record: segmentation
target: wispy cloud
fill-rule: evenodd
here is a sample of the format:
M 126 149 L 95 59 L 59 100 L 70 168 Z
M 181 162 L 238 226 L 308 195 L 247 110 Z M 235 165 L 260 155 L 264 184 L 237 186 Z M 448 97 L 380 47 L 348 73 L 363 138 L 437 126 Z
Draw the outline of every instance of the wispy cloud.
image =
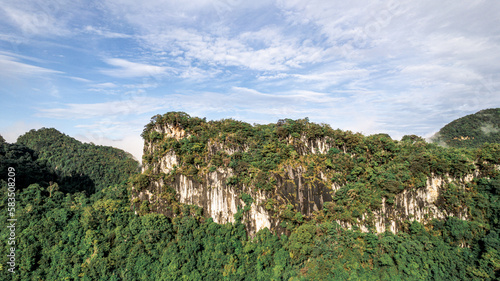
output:
M 93 87 L 98 88 L 114 88 L 118 87 L 115 83 L 109 82 L 104 82 L 106 83 L 101 83 L 92 85 Z
M 79 77 L 77 77 L 71 76 L 67 78 L 71 79 L 75 81 L 86 83 L 90 83 L 92 82 L 91 80 Z
M 99 117 L 112 116 L 137 115 L 164 109 L 167 107 L 167 103 L 157 98 L 137 96 L 139 97 L 124 98 L 123 100 L 107 102 L 83 104 L 70 103 L 58 108 L 39 108 L 36 116 L 45 118 L 68 119 L 83 119 Z
M 5 55 L 0 55 L 0 69 L 5 70 L 0 72 L 0 76 L 11 78 L 32 77 L 39 77 L 40 75 L 57 74 L 63 73 L 60 71 L 54 70 L 25 63 L 21 62 L 16 58 L 11 56 Z
M 324 58 L 322 48 L 305 44 L 295 38 L 287 38 L 278 30 L 267 28 L 253 32 L 249 32 L 233 37 L 227 37 L 181 28 L 176 28 L 167 33 L 157 34 L 148 34 L 143 37 L 146 46 L 160 52 L 168 52 L 172 55 L 180 58 L 187 63 L 200 62 L 207 66 L 214 65 L 225 67 L 235 66 L 247 69 L 262 71 L 280 71 L 300 67 L 304 64 L 318 62 Z
M 69 7 L 69 3 L 60 2 L 55 2 L 51 5 L 47 5 L 47 3 L 42 1 L 22 1 L 13 1 L 2 3 L 0 10 L 1 17 L 0 21 L 12 26 L 27 36 L 65 36 L 71 33 L 66 24 L 67 16 L 61 16 L 61 12 Z
M 133 38 L 132 36 L 127 34 L 116 32 L 109 31 L 104 29 L 98 28 L 89 25 L 84 27 L 83 31 L 87 33 L 95 34 L 99 36 L 101 36 L 105 38 L 110 38 L 115 39 L 120 38 L 124 39 L 125 38 Z
M 106 75 L 119 78 L 129 78 L 151 76 L 153 77 L 158 76 L 162 76 L 166 75 L 168 71 L 174 71 L 171 67 L 160 66 L 142 63 L 138 63 L 129 61 L 124 59 L 114 58 L 109 58 L 104 60 L 108 64 L 116 68 L 110 69 L 101 69 L 100 72 Z

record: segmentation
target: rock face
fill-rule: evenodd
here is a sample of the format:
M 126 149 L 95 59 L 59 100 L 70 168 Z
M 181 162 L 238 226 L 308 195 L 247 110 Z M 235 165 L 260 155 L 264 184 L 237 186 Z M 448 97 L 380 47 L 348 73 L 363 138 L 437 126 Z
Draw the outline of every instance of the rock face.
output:
M 457 213 L 448 213 L 438 206 L 439 193 L 445 188 L 445 184 L 452 179 L 449 178 L 445 179 L 437 177 L 433 177 L 428 179 L 426 187 L 411 191 L 405 190 L 396 196 L 394 204 L 390 207 L 384 199 L 381 210 L 375 211 L 375 226 L 378 233 L 385 231 L 387 227 L 391 232 L 395 233 L 401 229 L 403 220 L 416 220 L 420 222 L 425 222 L 434 218 L 443 219 L 449 216 L 456 216 L 462 219 L 467 219 L 467 210 L 465 207 Z
M 243 188 L 236 188 L 227 184 L 228 179 L 233 175 L 232 170 L 218 169 L 215 171 L 207 173 L 201 181 L 182 174 L 175 175 L 173 180 L 166 181 L 162 178 L 151 181 L 149 185 L 145 190 L 133 192 L 133 197 L 150 203 L 150 209 L 155 212 L 162 213 L 168 216 L 173 216 L 175 215 L 168 206 L 168 202 L 161 197 L 165 186 L 175 189 L 176 199 L 179 203 L 199 206 L 202 208 L 206 217 L 210 217 L 217 223 L 222 224 L 235 221 L 234 217 L 240 209 L 244 208 L 245 204 L 241 197 L 244 194 L 248 194 L 252 197 L 253 202 L 249 211 L 244 213 L 243 219 L 247 224 L 247 229 L 250 235 L 252 235 L 262 228 L 278 229 L 278 220 L 272 216 L 272 212 L 265 209 L 264 206 L 267 199 L 272 197 L 271 192 L 260 191 L 256 191 L 250 186 L 243 186 Z M 159 162 L 152 165 L 143 167 L 143 174 L 147 169 L 152 169 L 152 174 L 170 174 L 178 162 L 178 157 L 172 153 L 167 153 Z M 145 147 L 152 147 L 149 143 Z
M 197 177 L 176 173 L 176 170 L 180 163 L 179 155 L 172 151 L 168 151 L 143 167 L 143 174 L 148 174 L 150 180 L 146 188 L 133 187 L 132 197 L 137 209 L 142 202 L 149 202 L 149 210 L 174 217 L 177 213 L 171 207 L 165 192 L 174 190 L 175 200 L 180 203 L 194 205 L 203 208 L 203 216 L 212 218 L 216 222 L 222 224 L 235 221 L 235 216 L 238 212 L 242 213 L 242 221 L 246 224 L 248 233 L 251 237 L 259 230 L 267 228 L 276 233 L 284 233 L 285 229 L 280 226 L 282 209 L 276 206 L 292 206 L 303 215 L 306 219 L 324 208 L 324 204 L 331 201 L 337 190 L 342 187 L 331 183 L 329 176 L 321 172 L 313 176 L 307 175 L 304 167 L 287 164 L 282 165 L 281 173 L 272 174 L 275 181 L 274 189 L 266 191 L 247 184 L 232 185 L 228 182 L 234 174 L 233 168 L 218 168 L 204 173 Z M 405 220 L 416 220 L 425 222 L 433 218 L 444 218 L 448 216 L 457 216 L 464 219 L 467 213 L 465 208 L 451 214 L 439 207 L 439 195 L 451 179 L 447 177 L 430 177 L 425 187 L 412 190 L 405 190 L 396 195 L 391 205 L 383 198 L 381 207 L 373 211 L 371 215 L 364 214 L 362 222 L 350 222 L 338 220 L 341 225 L 349 228 L 355 225 L 363 231 L 369 231 L 369 224 L 379 233 L 389 230 L 395 233 L 400 230 Z M 299 155 L 324 154 L 332 147 L 332 141 L 326 138 L 312 140 L 302 139 L 298 145 L 290 138 L 290 143 L 295 146 Z M 155 126 L 154 130 L 167 139 L 181 140 L 191 136 L 182 129 L 173 125 Z M 228 148 L 219 143 L 208 143 L 208 152 L 214 156 L 219 150 L 229 154 L 236 153 L 238 150 Z M 146 140 L 144 149 L 145 153 L 152 154 L 162 143 Z M 246 205 L 244 195 L 248 195 L 253 199 L 246 211 L 242 212 Z M 372 223 L 366 223 L 369 216 Z

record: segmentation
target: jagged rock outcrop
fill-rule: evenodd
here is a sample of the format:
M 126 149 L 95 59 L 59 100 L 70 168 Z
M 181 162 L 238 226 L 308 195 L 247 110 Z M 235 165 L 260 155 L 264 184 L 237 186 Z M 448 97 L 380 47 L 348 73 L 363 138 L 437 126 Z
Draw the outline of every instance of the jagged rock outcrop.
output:
M 133 186 L 133 196 L 137 210 L 142 202 L 149 202 L 149 210 L 171 216 L 175 216 L 176 212 L 171 206 L 171 198 L 166 193 L 175 194 L 175 200 L 180 203 L 194 205 L 203 208 L 203 215 L 211 218 L 218 223 L 235 222 L 235 216 L 240 212 L 251 236 L 261 229 L 268 228 L 278 234 L 286 231 L 280 223 L 283 219 L 283 213 L 287 206 L 291 206 L 306 219 L 323 210 L 326 202 L 331 202 L 337 192 L 342 186 L 331 180 L 332 171 L 327 172 L 319 171 L 311 175 L 303 165 L 286 162 L 279 165 L 280 169 L 271 173 L 273 189 L 259 189 L 250 182 L 231 184 L 230 180 L 235 174 L 233 168 L 225 166 L 200 171 L 194 176 L 176 172 L 181 164 L 180 157 L 174 150 L 168 150 L 158 155 L 149 163 L 144 164 L 143 171 L 149 178 L 148 185 L 143 187 Z M 396 232 L 400 230 L 405 220 L 429 221 L 433 218 L 445 218 L 449 215 L 467 219 L 467 211 L 466 207 L 450 212 L 439 206 L 440 194 L 453 179 L 447 176 L 428 177 L 426 187 L 406 189 L 395 195 L 390 204 L 384 197 L 379 207 L 355 220 L 336 220 L 344 227 L 358 226 L 362 231 L 368 231 L 370 227 L 380 233 L 386 230 Z M 298 138 L 287 137 L 288 143 L 293 146 L 299 158 L 312 154 L 326 154 L 332 148 L 338 149 L 339 153 L 346 153 L 346 146 L 338 145 L 331 137 L 325 137 L 309 139 L 302 136 Z M 152 131 L 159 133 L 158 139 L 145 140 L 145 154 L 151 155 L 158 151 L 164 141 L 180 141 L 193 136 L 180 127 L 170 124 L 153 126 Z M 251 149 L 248 145 L 231 147 L 223 143 L 212 140 L 207 143 L 205 161 L 220 152 L 230 155 Z M 245 207 L 245 195 L 249 195 L 252 201 L 243 213 Z M 458 181 L 465 188 L 466 179 Z

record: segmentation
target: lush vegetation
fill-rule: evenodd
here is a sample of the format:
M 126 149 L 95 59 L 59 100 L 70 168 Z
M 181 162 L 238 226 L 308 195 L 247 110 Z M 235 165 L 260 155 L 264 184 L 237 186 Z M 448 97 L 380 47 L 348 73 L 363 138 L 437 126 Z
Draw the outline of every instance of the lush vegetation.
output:
M 0 179 L 2 195 L 7 193 L 7 168 L 15 166 L 17 187 L 16 196 L 16 275 L 6 271 L 8 256 L 0 254 L 0 280 L 497 280 L 500 276 L 500 144 L 486 144 L 475 150 L 446 148 L 430 144 L 415 136 L 407 136 L 398 142 L 385 135 L 364 136 L 311 123 L 306 120 L 283 120 L 275 124 L 253 126 L 236 120 L 208 121 L 181 113 L 171 113 L 157 117 L 146 128 L 142 136 L 162 148 L 144 156 L 146 165 L 150 165 L 161 156 L 173 150 L 181 157 L 181 164 L 176 171 L 202 180 L 204 174 L 214 169 L 231 168 L 236 172 L 231 185 L 250 184 L 269 190 L 275 186 L 273 180 L 285 164 L 304 163 L 307 179 L 314 180 L 319 170 L 327 173 L 330 181 L 341 186 L 333 200 L 312 217 L 303 218 L 290 206 L 285 206 L 284 218 L 291 235 L 276 236 L 264 229 L 251 239 L 245 234 L 245 227 L 239 219 L 233 224 L 220 225 L 201 216 L 198 207 L 180 204 L 178 215 L 174 218 L 149 213 L 138 217 L 131 208 L 129 175 L 137 175 L 137 164 L 124 153 L 110 148 L 82 144 L 52 129 L 44 129 L 26 134 L 14 145 L 0 139 Z M 440 198 L 443 208 L 468 207 L 469 220 L 465 221 L 451 217 L 444 220 L 433 220 L 427 225 L 406 221 L 402 232 L 396 235 L 389 232 L 379 234 L 343 229 L 334 221 L 339 218 L 358 220 L 359 214 L 379 206 L 381 197 L 389 200 L 404 189 L 420 188 L 430 174 L 455 176 L 458 180 L 451 183 Z M 174 122 L 182 127 L 192 137 L 178 140 L 166 139 L 154 130 L 154 126 Z M 306 141 L 323 138 L 332 145 L 326 153 L 303 153 L 307 148 Z M 0 231 L 0 248 L 6 253 L 9 230 L 4 226 Z M 480 174 L 463 188 L 459 179 L 476 169 Z M 0 202 L 0 220 L 7 221 L 7 199 Z M 213 149 L 221 143 L 232 151 Z M 148 183 L 148 177 L 133 176 L 135 185 L 138 178 Z M 244 195 L 243 201 L 250 203 L 252 199 Z M 269 208 L 279 208 L 269 201 Z
M 182 112 L 171 112 L 166 114 L 154 116 L 141 135 L 152 147 L 144 152 L 143 163 L 148 171 L 134 179 L 134 185 L 140 189 L 146 188 L 154 177 L 163 176 L 167 182 L 176 174 L 185 174 L 203 183 L 206 174 L 220 169 L 233 171 L 234 176 L 228 178 L 226 184 L 237 188 L 244 185 L 278 193 L 277 181 L 286 177 L 288 168 L 302 168 L 305 181 L 312 185 L 339 186 L 331 202 L 325 203 L 325 210 L 318 212 L 311 217 L 301 215 L 297 202 L 276 204 L 276 198 L 271 198 L 265 208 L 275 211 L 283 222 L 282 226 L 291 230 L 297 225 L 315 217 L 321 221 L 339 220 L 353 224 L 373 225 L 373 211 L 380 208 L 383 200 L 392 206 L 396 196 L 404 190 L 412 191 L 425 187 L 429 177 L 452 177 L 449 190 L 457 191 L 442 194 L 438 203 L 450 213 L 458 214 L 470 196 L 469 192 L 464 192 L 464 178 L 478 169 L 482 172 L 481 176 L 495 176 L 494 167 L 500 158 L 499 145 L 487 144 L 476 150 L 446 148 L 427 142 L 415 135 L 407 135 L 400 141 L 392 140 L 387 134 L 379 134 L 366 137 L 358 133 L 333 129 L 328 125 L 311 123 L 307 118 L 296 120 L 287 119 L 279 120 L 276 124 L 254 125 L 230 119 L 212 121 L 190 116 Z M 154 174 L 152 167 L 163 157 L 173 151 L 179 158 L 179 165 L 167 175 Z M 180 138 L 171 137 L 161 129 L 169 126 L 184 130 L 188 137 Z M 327 151 L 320 152 L 320 147 L 316 144 L 318 140 L 325 144 Z M 474 183 L 468 183 L 468 190 L 477 188 Z
M 434 136 L 433 141 L 442 144 L 452 147 L 457 147 L 476 148 L 485 143 L 500 143 L 500 108 L 493 109 L 482 110 L 474 114 L 468 115 L 453 121 L 445 126 Z
M 138 164 L 130 154 L 118 149 L 110 147 L 84 143 L 59 132 L 54 128 L 49 129 L 44 128 L 37 130 L 32 130 L 18 138 L 17 143 L 37 152 L 37 162 L 42 162 L 57 175 L 59 183 L 65 192 L 85 191 L 90 194 L 109 186 L 114 183 L 121 182 L 127 179 L 134 173 L 138 171 Z

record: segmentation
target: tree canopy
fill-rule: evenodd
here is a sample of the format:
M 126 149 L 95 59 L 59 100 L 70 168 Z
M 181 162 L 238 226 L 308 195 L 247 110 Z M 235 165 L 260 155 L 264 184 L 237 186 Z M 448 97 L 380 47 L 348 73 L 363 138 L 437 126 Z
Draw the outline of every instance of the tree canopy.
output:
M 194 137 L 180 144 L 170 143 L 170 148 L 183 153 L 182 161 L 198 169 L 195 174 L 210 166 L 231 165 L 237 172 L 238 180 L 246 180 L 245 169 L 259 169 L 262 173 L 274 171 L 283 161 L 297 157 L 283 140 L 331 136 L 335 133 L 337 143 L 325 154 L 314 154 L 308 160 L 312 177 L 317 169 L 339 170 L 339 176 L 335 180 L 345 185 L 336 198 L 319 211 L 318 216 L 305 220 L 296 217 L 290 225 L 290 234 L 278 236 L 265 229 L 249 238 L 241 221 L 218 225 L 211 219 L 200 216 L 196 206 L 181 204 L 179 215 L 172 219 L 152 212 L 139 216 L 130 207 L 130 177 L 138 175 L 137 164 L 124 151 L 81 143 L 53 129 L 43 129 L 25 134 L 14 144 L 0 143 L 0 187 L 2 194 L 8 194 L 7 169 L 14 166 L 16 170 L 16 275 L 6 271 L 8 255 L 0 255 L 0 280 L 498 280 L 500 275 L 500 172 L 497 167 L 500 163 L 500 145 L 487 144 L 475 149 L 442 148 L 411 136 L 398 143 L 385 135 L 364 136 L 310 123 L 307 119 L 282 121 L 275 124 L 253 126 L 234 120 L 215 122 L 198 119 L 192 120 L 184 114 L 177 114 L 176 121 Z M 355 193 L 367 198 L 376 198 L 370 190 L 380 190 L 386 196 L 420 183 L 420 178 L 431 172 L 461 175 L 469 171 L 471 158 L 481 172 L 467 185 L 467 192 L 450 185 L 442 196 L 445 208 L 452 208 L 458 204 L 465 204 L 469 211 L 468 221 L 452 217 L 436 219 L 426 226 L 414 221 L 405 221 L 403 230 L 397 234 L 387 232 L 380 234 L 342 228 L 335 220 L 337 214 L 352 214 L 374 206 L 348 199 Z M 253 152 L 214 157 L 207 163 L 196 163 L 196 155 L 203 155 L 209 138 L 226 141 L 235 147 L 253 146 Z M 0 231 L 0 248 L 7 253 L 9 230 L 4 226 Z M 0 200 L 0 221 L 7 221 L 7 200 Z M 204 131 L 204 126 L 214 126 L 218 130 Z M 146 129 L 144 138 L 150 138 L 153 132 Z M 246 195 L 243 200 L 252 202 Z
M 469 148 L 476 148 L 485 143 L 500 143 L 500 108 L 482 110 L 474 114 L 468 115 L 453 121 L 446 125 L 433 137 L 433 141 L 439 143 L 452 147 Z
M 17 143 L 35 151 L 39 162 L 45 162 L 48 167 L 58 176 L 59 180 L 67 191 L 80 191 L 84 190 L 91 193 L 111 185 L 114 182 L 121 182 L 126 180 L 133 174 L 138 171 L 139 163 L 128 153 L 112 147 L 83 143 L 60 132 L 55 129 L 42 128 L 38 130 L 32 130 L 23 135 L 18 138 Z

